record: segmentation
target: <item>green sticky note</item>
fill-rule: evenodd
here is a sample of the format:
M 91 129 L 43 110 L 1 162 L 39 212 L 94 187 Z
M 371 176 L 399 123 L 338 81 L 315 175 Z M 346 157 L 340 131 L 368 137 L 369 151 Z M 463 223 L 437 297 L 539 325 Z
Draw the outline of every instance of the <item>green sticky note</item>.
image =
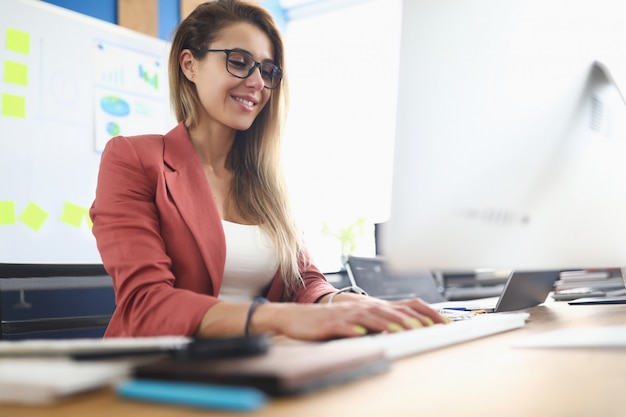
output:
M 76 227 L 80 227 L 83 219 L 87 215 L 87 210 L 80 206 L 70 202 L 66 202 L 64 206 L 63 211 L 61 217 L 61 222 Z
M 15 207 L 15 203 L 12 201 L 0 201 L 0 225 L 11 225 L 16 223 Z
M 16 29 L 7 28 L 6 33 L 6 49 L 8 50 L 25 54 L 29 54 L 30 50 L 30 34 Z
M 28 69 L 27 65 L 22 63 L 5 60 L 4 63 L 4 81 L 7 83 L 15 84 L 23 86 L 28 86 Z
M 24 210 L 19 216 L 19 220 L 36 232 L 38 232 L 43 225 L 48 216 L 48 213 L 40 207 L 31 201 Z
M 1 97 L 1 114 L 2 116 L 22 118 L 26 118 L 26 101 L 24 96 L 20 96 L 9 94 L 3 93 Z

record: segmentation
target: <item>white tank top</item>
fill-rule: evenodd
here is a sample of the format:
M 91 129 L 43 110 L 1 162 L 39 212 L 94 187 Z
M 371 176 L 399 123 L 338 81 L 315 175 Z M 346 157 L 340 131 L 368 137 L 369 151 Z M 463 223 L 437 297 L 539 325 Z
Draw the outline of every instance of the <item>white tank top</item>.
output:
M 226 259 L 223 280 L 220 291 L 219 298 L 225 301 L 238 302 L 249 301 L 256 297 L 261 295 L 262 290 L 267 286 L 274 277 L 277 271 L 278 265 L 275 247 L 269 236 L 257 225 L 244 225 L 222 220 L 226 243 Z

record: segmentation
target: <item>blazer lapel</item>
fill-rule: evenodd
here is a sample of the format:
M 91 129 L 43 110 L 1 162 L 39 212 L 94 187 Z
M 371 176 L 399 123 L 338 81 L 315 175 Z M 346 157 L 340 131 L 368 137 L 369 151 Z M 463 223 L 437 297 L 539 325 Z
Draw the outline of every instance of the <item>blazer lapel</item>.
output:
M 181 123 L 164 136 L 164 163 L 172 169 L 164 173 L 167 188 L 184 221 L 191 231 L 206 265 L 215 293 L 219 293 L 223 275 L 226 255 L 226 246 L 223 229 L 218 211 L 201 163 L 196 153 L 184 123 Z

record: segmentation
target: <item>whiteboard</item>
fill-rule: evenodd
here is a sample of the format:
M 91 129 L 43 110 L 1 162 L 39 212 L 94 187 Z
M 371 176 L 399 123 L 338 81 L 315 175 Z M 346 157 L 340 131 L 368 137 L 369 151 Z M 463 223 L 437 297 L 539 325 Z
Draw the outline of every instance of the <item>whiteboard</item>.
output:
M 146 133 L 166 133 L 175 123 L 170 109 L 167 79 L 167 59 L 170 46 L 167 42 L 37 0 L 3 0 L 0 9 L 0 263 L 37 264 L 101 264 L 87 211 L 93 202 L 101 152 L 105 144 L 112 136 Z

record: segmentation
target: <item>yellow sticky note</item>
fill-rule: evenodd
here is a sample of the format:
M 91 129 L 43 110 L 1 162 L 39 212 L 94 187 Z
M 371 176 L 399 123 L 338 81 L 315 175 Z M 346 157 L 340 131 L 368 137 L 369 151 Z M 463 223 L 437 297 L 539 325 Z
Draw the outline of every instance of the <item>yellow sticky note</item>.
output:
M 29 54 L 30 50 L 30 34 L 26 32 L 11 28 L 7 28 L 6 33 L 6 49 L 8 50 L 25 54 Z
M 24 210 L 19 216 L 19 220 L 36 232 L 42 227 L 48 216 L 48 213 L 40 207 L 31 201 Z
M 0 225 L 11 225 L 16 223 L 15 207 L 15 203 L 12 201 L 0 201 Z
M 24 96 L 20 96 L 9 94 L 3 93 L 1 97 L 1 114 L 2 116 L 22 118 L 26 118 L 26 101 Z
M 23 86 L 28 86 L 28 69 L 27 65 L 22 63 L 6 60 L 4 63 L 4 81 L 7 83 L 15 84 Z
M 76 227 L 80 227 L 83 219 L 87 213 L 87 209 L 75 204 L 70 202 L 66 202 L 64 206 L 63 211 L 61 217 L 61 222 Z

